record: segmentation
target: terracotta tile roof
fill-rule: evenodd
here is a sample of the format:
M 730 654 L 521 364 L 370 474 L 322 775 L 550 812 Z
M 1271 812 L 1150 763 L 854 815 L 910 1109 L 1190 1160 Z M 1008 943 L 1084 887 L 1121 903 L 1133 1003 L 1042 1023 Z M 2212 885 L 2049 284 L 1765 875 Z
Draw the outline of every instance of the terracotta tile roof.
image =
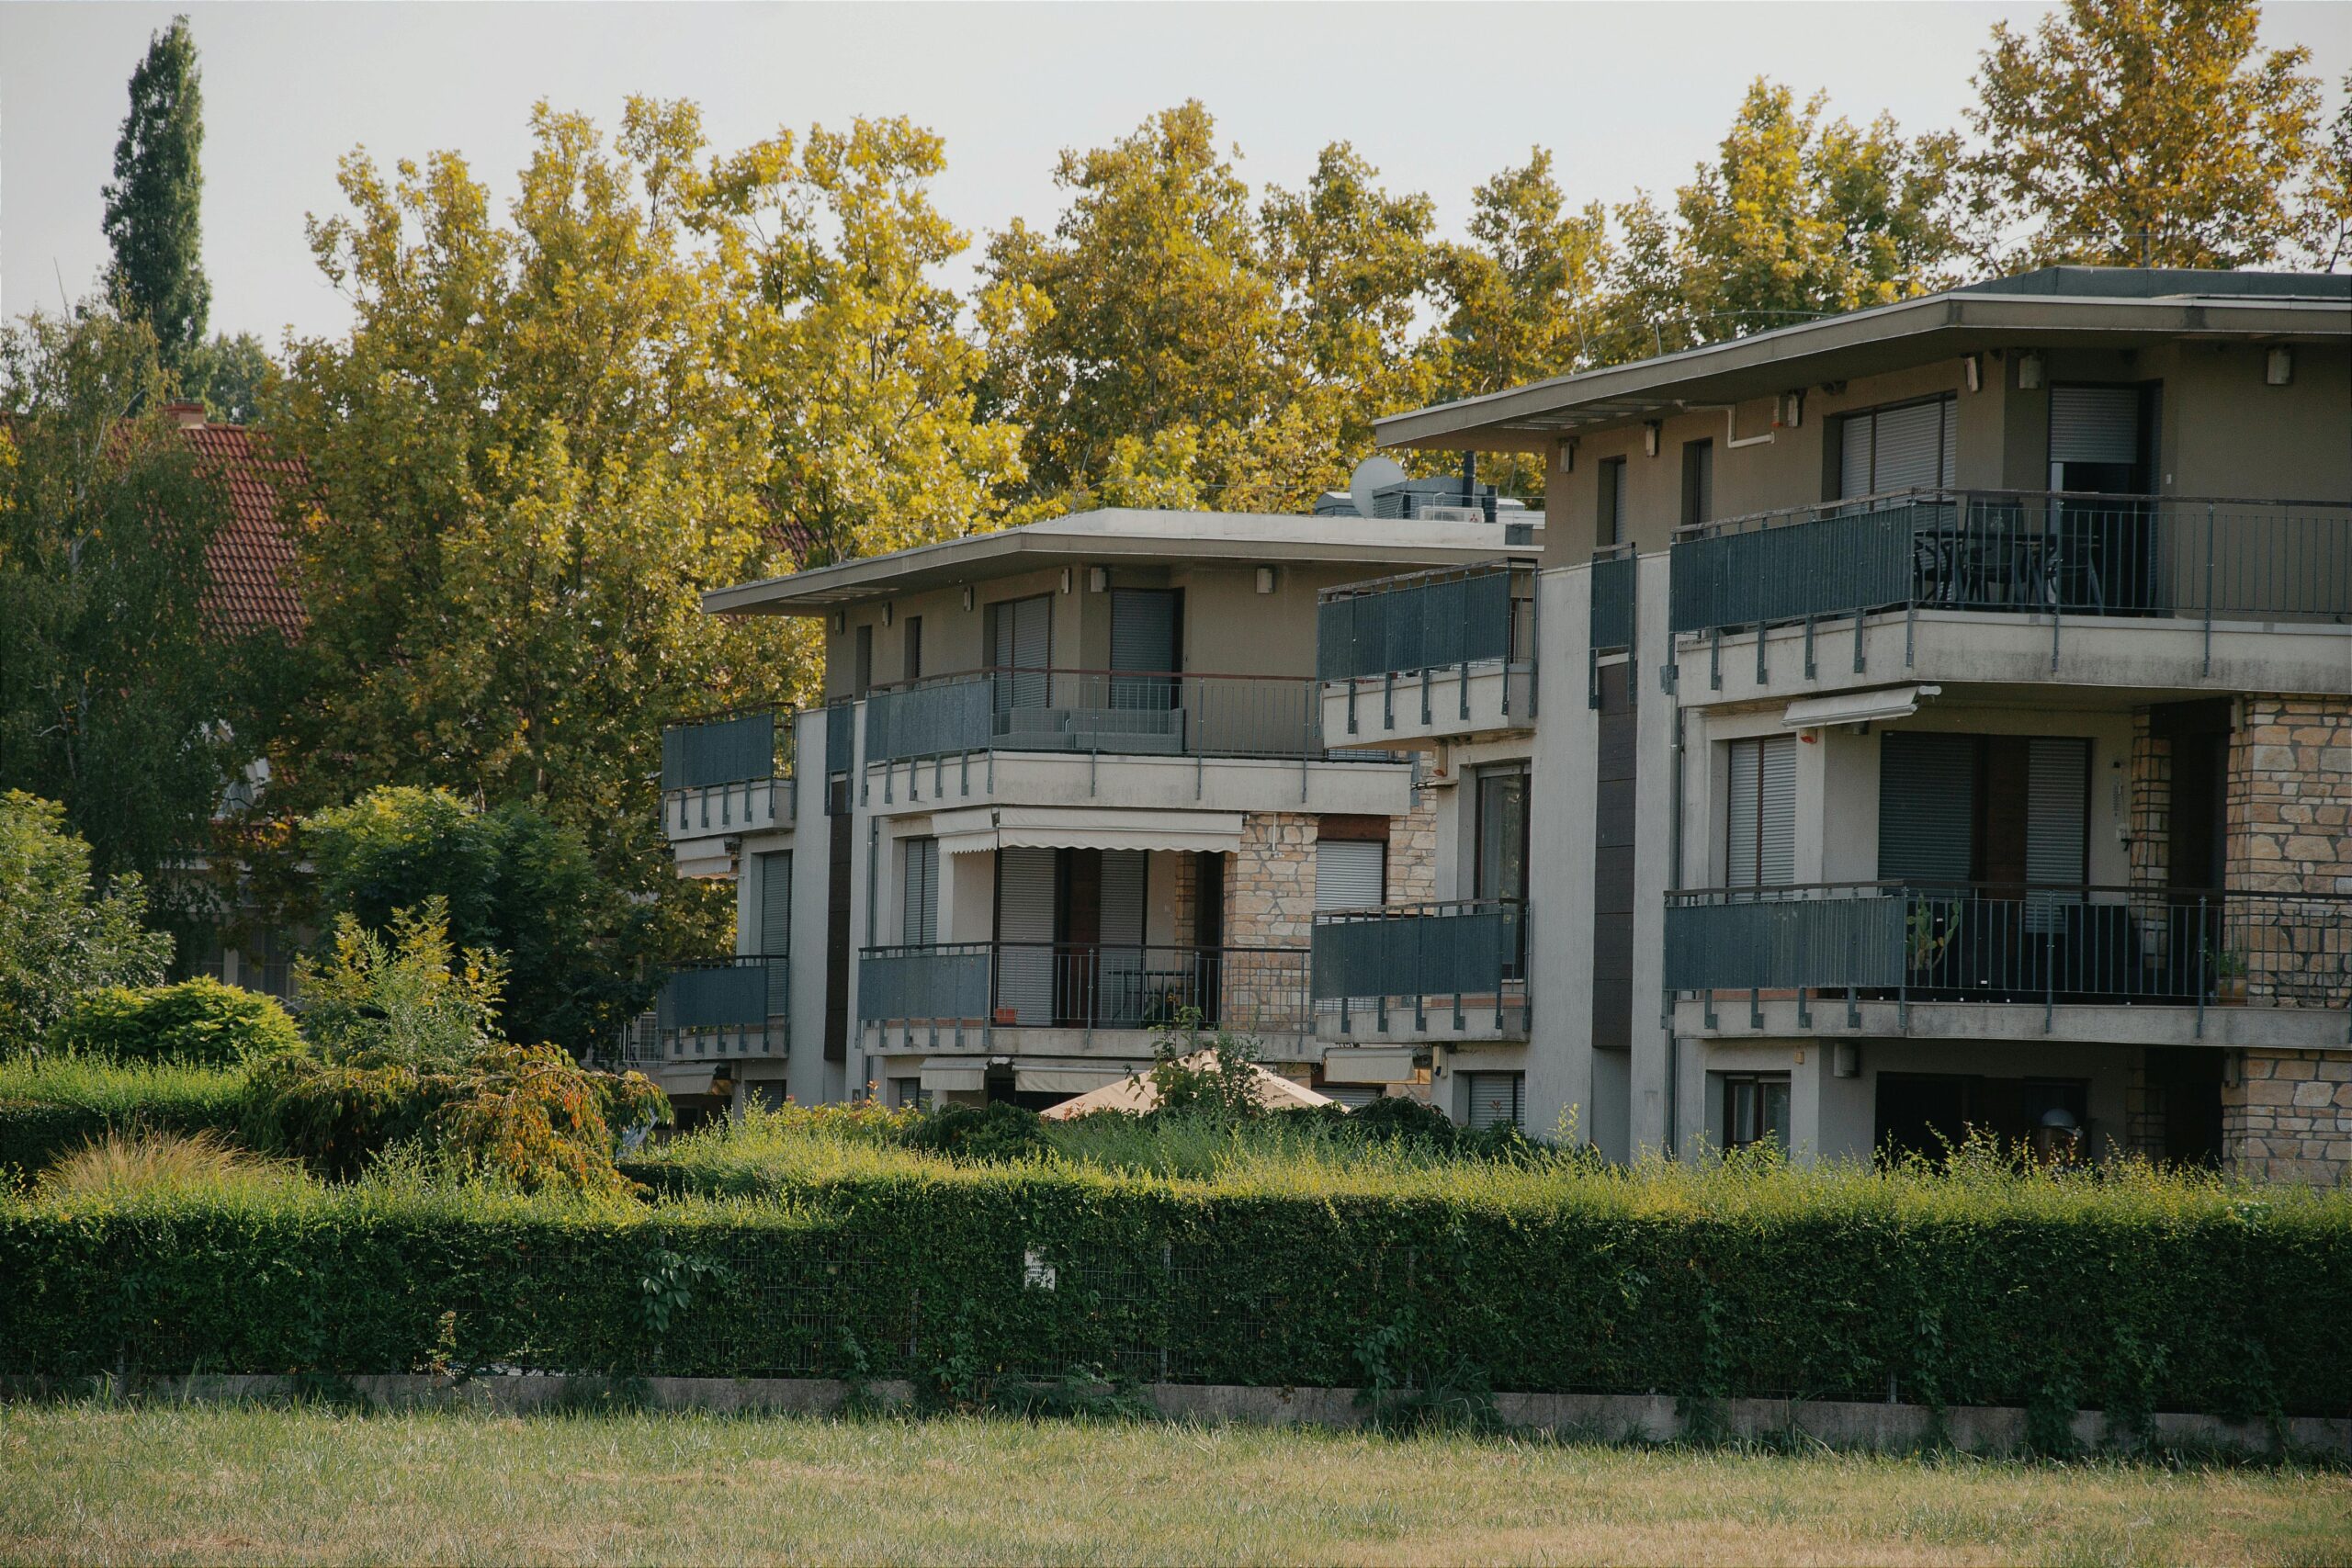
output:
M 186 412 L 176 405 L 183 435 L 200 460 L 221 475 L 228 491 L 230 516 L 210 545 L 208 562 L 212 581 L 204 609 L 216 625 L 232 635 L 273 626 L 290 638 L 300 636 L 307 618 L 294 585 L 295 546 L 281 524 L 280 510 L 286 491 L 301 483 L 304 472 L 298 460 L 271 455 L 265 436 L 241 426 L 203 422 L 199 410 Z

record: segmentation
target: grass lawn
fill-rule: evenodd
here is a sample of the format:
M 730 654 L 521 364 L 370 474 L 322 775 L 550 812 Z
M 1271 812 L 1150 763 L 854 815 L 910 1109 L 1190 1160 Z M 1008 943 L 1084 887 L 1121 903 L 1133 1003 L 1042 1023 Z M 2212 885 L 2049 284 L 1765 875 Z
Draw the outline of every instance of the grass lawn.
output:
M 1633 1450 L 1448 1435 L 1409 1438 L 1253 1428 L 972 1418 L 758 1419 L 638 1414 L 514 1419 L 459 1415 L 349 1416 L 324 1409 L 0 1406 L 0 1560 L 10 1562 L 1418 1562 L 2325 1563 L 2352 1560 L 2352 1476 L 2286 1470 L 2166 1470 L 2101 1462 L 2073 1466 Z

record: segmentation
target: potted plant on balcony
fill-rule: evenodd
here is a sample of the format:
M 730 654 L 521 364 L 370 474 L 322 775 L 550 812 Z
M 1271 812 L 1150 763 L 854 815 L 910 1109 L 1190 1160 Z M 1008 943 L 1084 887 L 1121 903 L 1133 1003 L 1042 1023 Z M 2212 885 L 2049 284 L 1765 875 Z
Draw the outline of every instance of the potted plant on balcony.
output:
M 1017 1019 L 1016 1007 L 1012 1004 L 1000 1003 L 994 1007 L 992 1015 L 993 1024 L 1001 1027 L 1015 1025 Z
M 2215 997 L 2223 1005 L 2244 1005 L 2247 995 L 2246 965 L 2243 954 L 2230 950 L 2216 951 L 2209 946 L 2205 952 L 2209 969 L 2215 977 Z

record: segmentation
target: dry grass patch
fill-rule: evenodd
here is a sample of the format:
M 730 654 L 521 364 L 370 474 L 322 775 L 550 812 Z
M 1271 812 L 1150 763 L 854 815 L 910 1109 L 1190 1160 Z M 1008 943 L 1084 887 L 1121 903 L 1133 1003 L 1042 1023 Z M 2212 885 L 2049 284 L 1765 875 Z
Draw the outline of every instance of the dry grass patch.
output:
M 1997 1462 L 1631 1450 L 1498 1438 L 970 1418 L 821 1420 L 629 1414 L 518 1420 L 461 1416 L 356 1416 L 318 1410 L 28 1405 L 0 1409 L 0 1559 L 14 1562 L 892 1562 L 1858 1563 L 2323 1563 L 2352 1560 L 2352 1476 L 2287 1470 L 2165 1469 L 2111 1463 L 2041 1467 Z

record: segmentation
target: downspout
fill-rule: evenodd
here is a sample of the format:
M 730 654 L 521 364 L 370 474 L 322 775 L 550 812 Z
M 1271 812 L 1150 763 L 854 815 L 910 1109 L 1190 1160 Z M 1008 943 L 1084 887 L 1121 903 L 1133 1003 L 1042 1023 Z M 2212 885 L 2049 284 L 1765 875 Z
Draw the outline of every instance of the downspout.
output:
M 1763 434 L 1745 438 L 1737 437 L 1736 432 L 1736 404 L 1686 404 L 1685 408 L 1691 412 L 1709 412 L 1719 409 L 1726 415 L 1725 446 L 1731 450 L 1773 443 L 1775 433 L 1769 429 Z

